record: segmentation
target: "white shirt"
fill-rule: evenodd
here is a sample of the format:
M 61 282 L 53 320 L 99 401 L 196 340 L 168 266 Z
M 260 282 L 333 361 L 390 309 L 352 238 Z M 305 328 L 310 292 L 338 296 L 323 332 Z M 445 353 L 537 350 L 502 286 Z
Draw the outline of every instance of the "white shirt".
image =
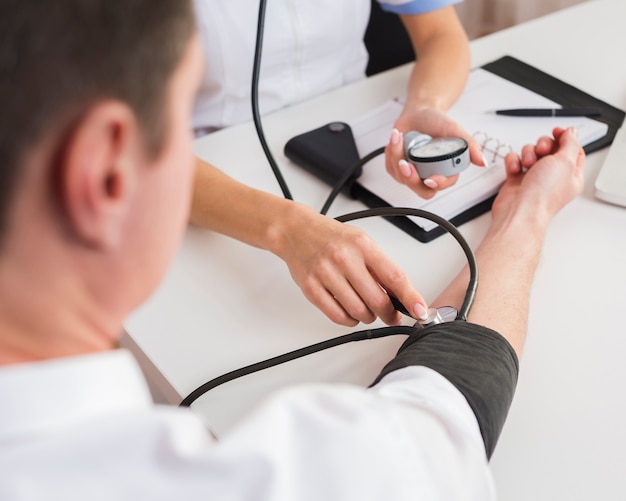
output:
M 391 373 L 377 387 L 368 390 L 350 385 L 317 384 L 288 388 L 272 397 L 231 432 L 216 442 L 192 410 L 153 405 L 139 370 L 129 352 L 120 351 L 0 368 L 0 500 L 23 500 L 142 500 L 163 499 L 319 501 L 380 500 L 494 500 L 494 490 L 478 425 L 469 405 L 456 388 L 439 374 L 425 367 L 411 367 Z
M 368 56 L 363 40 L 370 13 L 370 0 L 267 0 L 259 90 L 259 106 L 262 114 L 323 93 L 364 77 Z M 195 0 L 196 14 L 206 62 L 204 77 L 196 102 L 193 120 L 194 128 L 209 131 L 251 120 L 251 84 L 258 16 L 259 0 Z M 436 10 L 461 0 L 381 0 L 382 7 L 399 13 L 414 14 Z

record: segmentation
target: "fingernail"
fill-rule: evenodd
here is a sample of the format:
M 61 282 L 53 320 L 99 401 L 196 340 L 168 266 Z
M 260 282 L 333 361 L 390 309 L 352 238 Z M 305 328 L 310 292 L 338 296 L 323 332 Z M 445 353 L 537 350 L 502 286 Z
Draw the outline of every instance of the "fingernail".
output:
M 420 303 L 416 303 L 413 309 L 415 315 L 418 319 L 425 320 L 428 318 L 428 313 L 426 308 Z
M 578 128 L 574 127 L 571 127 L 570 129 L 575 138 L 578 138 Z
M 432 179 L 428 178 L 422 181 L 428 187 L 434 190 L 435 188 L 436 190 L 439 186 L 437 182 Z
M 486 169 L 487 168 L 489 167 L 489 163 L 486 157 L 483 152 L 482 156 L 483 164 L 483 165 Z
M 401 139 L 400 133 L 397 128 L 393 128 L 391 133 L 390 142 L 392 145 L 396 145 L 400 143 L 400 139 Z
M 410 177 L 412 173 L 412 169 L 408 162 L 403 159 L 399 161 L 398 165 L 403 176 L 408 178 L 409 177 Z

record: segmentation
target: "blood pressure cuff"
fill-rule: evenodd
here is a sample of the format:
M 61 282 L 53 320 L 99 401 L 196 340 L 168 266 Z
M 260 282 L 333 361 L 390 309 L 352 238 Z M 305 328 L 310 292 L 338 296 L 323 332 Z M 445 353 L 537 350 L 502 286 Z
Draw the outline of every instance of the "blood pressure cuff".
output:
M 455 321 L 430 326 L 409 337 L 400 348 L 396 356 L 385 366 L 373 385 L 382 379 L 386 374 L 408 366 L 427 366 L 445 377 L 463 394 L 476 416 L 485 446 L 487 457 L 491 457 L 505 421 L 515 390 L 519 368 L 518 359 L 511 345 L 498 333 L 485 327 L 462 321 Z

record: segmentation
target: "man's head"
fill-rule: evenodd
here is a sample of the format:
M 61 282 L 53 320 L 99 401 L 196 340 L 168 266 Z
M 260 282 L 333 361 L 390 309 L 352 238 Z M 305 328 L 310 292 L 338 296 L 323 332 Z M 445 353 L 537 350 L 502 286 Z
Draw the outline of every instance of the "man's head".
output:
M 188 210 L 193 172 L 189 116 L 200 73 L 201 55 L 194 29 L 192 4 L 186 0 L 0 0 L 0 169 L 0 298 L 0 324 L 19 323 L 16 312 L 28 305 L 33 316 L 50 314 L 55 298 L 79 310 L 86 324 L 106 332 L 156 286 L 182 233 Z
M 52 4 L 45 0 L 1 0 L 0 5 L 0 102 L 3 111 L 0 115 L 0 163 L 3 181 L 0 187 L 0 237 L 6 225 L 8 206 L 13 186 L 19 176 L 19 163 L 38 141 L 51 134 L 61 135 L 74 125 L 86 108 L 95 101 L 107 98 L 121 100 L 132 108 L 141 124 L 150 153 L 156 154 L 165 134 L 165 93 L 169 78 L 184 53 L 191 35 L 193 23 L 189 2 L 172 0 L 152 1 L 61 0 Z

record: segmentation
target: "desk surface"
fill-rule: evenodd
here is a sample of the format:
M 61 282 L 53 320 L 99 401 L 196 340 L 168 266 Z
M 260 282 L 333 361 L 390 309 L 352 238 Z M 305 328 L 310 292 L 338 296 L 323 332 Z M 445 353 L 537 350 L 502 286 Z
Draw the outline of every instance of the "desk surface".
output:
M 624 397 L 626 337 L 618 319 L 626 299 L 626 209 L 602 203 L 593 198 L 593 183 L 607 150 L 587 157 L 585 192 L 557 216 L 551 225 L 531 298 L 529 329 L 517 394 L 491 465 L 501 500 L 622 500 L 626 494 L 626 401 Z M 235 368 L 350 331 L 332 324 L 304 299 L 284 264 L 272 255 L 206 231 L 190 228 L 169 274 L 155 295 L 127 323 L 124 344 L 134 350 L 156 390 L 174 404 L 205 381 Z M 626 3 L 622 0 L 591 0 L 577 6 L 471 42 L 474 67 L 509 53 L 622 109 L 626 108 L 626 65 L 621 54 L 626 46 Z M 279 386 L 306 381 L 338 381 L 367 385 L 394 353 L 401 340 L 390 338 L 336 348 L 217 388 L 193 405 L 218 433 L 227 430 L 262 397 Z M 335 120 L 350 120 L 394 96 L 403 94 L 409 68 L 402 67 L 263 118 L 268 141 L 297 200 L 320 209 L 329 190 L 305 172 L 291 165 L 281 152 L 284 144 L 291 136 Z M 408 273 L 428 301 L 432 299 L 464 263 L 463 254 L 448 236 L 423 245 L 381 219 L 360 223 Z M 215 133 L 196 142 L 196 153 L 245 183 L 280 194 L 250 123 Z M 488 214 L 460 227 L 472 246 L 478 244 L 490 220 Z M 363 208 L 360 203 L 340 197 L 332 208 L 332 216 Z

